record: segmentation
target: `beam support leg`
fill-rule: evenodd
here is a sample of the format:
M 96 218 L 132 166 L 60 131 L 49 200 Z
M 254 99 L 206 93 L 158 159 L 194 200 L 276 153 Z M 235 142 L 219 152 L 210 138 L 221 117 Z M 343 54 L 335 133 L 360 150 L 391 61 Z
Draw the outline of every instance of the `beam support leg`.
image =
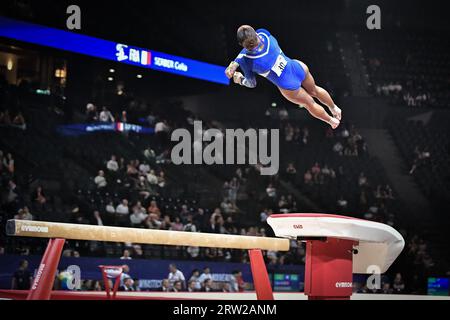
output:
M 50 239 L 47 247 L 40 264 L 35 278 L 32 285 L 26 300 L 50 300 L 55 278 L 56 272 L 65 242 L 65 239 Z
M 268 274 L 262 254 L 261 250 L 253 249 L 249 250 L 249 254 L 252 274 L 253 278 L 254 285 L 258 300 L 274 300 L 272 289 L 269 278 Z

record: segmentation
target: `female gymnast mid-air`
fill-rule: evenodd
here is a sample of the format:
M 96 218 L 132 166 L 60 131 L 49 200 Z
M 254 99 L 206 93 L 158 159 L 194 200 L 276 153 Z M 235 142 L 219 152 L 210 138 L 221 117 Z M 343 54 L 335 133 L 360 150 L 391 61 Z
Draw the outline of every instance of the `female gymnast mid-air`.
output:
M 293 103 L 306 108 L 311 115 L 327 123 L 334 129 L 339 126 L 342 114 L 341 109 L 337 107 L 330 95 L 326 90 L 316 85 L 313 77 L 308 68 L 302 61 L 291 59 L 284 54 L 280 48 L 277 41 L 267 30 L 263 29 L 254 30 L 250 25 L 242 25 L 237 32 L 237 37 L 239 44 L 244 48 L 234 61 L 230 63 L 225 72 L 227 77 L 236 83 L 253 89 L 256 85 L 256 74 L 265 77 L 278 87 L 284 97 Z M 315 102 L 314 98 L 316 98 L 328 107 L 333 116 L 330 116 L 319 104 Z M 243 74 L 237 71 L 238 67 L 242 70 Z

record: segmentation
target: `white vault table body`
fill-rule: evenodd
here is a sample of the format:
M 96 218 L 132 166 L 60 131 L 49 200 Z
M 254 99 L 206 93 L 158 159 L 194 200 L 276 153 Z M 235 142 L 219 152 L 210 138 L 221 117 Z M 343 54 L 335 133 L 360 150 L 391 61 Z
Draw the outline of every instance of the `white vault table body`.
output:
M 272 227 L 276 236 L 291 239 L 314 237 L 327 237 L 349 240 L 353 240 L 357 242 L 354 248 L 358 251 L 353 253 L 353 273 L 365 274 L 374 272 L 368 266 L 375 266 L 379 267 L 381 273 L 386 272 L 404 248 L 405 243 L 401 234 L 393 228 L 385 224 L 371 221 L 343 216 L 326 214 L 274 214 L 267 219 L 267 223 Z

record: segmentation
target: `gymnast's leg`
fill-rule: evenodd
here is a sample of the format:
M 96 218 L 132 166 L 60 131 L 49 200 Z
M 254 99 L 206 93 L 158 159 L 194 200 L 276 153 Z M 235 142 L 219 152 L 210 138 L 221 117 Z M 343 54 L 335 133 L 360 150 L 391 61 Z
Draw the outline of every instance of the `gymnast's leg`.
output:
M 327 106 L 335 118 L 341 120 L 342 110 L 336 106 L 331 96 L 326 90 L 319 86 L 317 86 L 313 77 L 309 70 L 308 66 L 299 60 L 295 60 L 300 63 L 306 74 L 304 81 L 303 80 L 302 85 L 305 89 L 312 97 L 317 98 L 321 102 Z
M 339 126 L 340 122 L 339 120 L 330 116 L 323 108 L 323 107 L 316 103 L 312 97 L 307 93 L 305 89 L 300 87 L 300 88 L 296 90 L 292 90 L 280 89 L 281 92 L 285 98 L 295 104 L 305 106 L 305 107 L 311 115 L 329 124 L 334 130 Z

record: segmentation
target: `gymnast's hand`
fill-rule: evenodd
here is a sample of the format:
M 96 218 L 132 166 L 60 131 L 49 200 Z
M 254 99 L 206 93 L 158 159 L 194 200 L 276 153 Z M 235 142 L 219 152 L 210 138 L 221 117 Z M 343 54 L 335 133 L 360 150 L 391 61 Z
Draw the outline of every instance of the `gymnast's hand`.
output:
M 244 77 L 241 72 L 235 72 L 233 76 L 233 79 L 234 83 L 242 85 L 242 81 Z
M 233 61 L 234 62 L 231 62 L 229 66 L 226 68 L 225 73 L 228 79 L 234 78 L 233 77 L 236 71 L 239 66 L 239 64 Z

